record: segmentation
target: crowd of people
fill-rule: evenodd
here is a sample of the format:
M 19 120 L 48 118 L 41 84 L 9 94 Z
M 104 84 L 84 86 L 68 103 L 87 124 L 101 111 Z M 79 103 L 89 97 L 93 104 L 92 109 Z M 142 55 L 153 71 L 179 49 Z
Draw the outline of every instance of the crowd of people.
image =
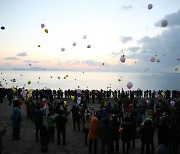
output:
M 180 91 L 174 90 L 175 91 L 165 90 L 153 91 L 149 90 L 143 91 L 139 89 L 135 91 L 113 90 L 115 91 L 107 90 L 68 90 L 64 91 L 60 90 L 54 90 L 46 89 L 39 90 L 15 89 L 10 89 L 0 88 L 0 102 L 3 103 L 3 98 L 8 97 L 10 107 L 13 103 L 13 109 L 11 118 L 13 129 L 12 136 L 14 140 L 20 140 L 21 116 L 21 105 L 26 103 L 27 120 L 31 120 L 35 125 L 36 131 L 35 138 L 41 142 L 41 152 L 48 152 L 48 143 L 54 142 L 54 136 L 56 131 L 57 144 L 60 145 L 66 146 L 66 124 L 68 121 L 68 116 L 72 114 L 73 127 L 74 131 L 83 131 L 84 135 L 83 141 L 85 146 L 88 146 L 89 153 L 98 153 L 97 148 L 97 141 L 100 140 L 101 144 L 101 154 L 118 152 L 120 148 L 119 144 L 121 139 L 122 145 L 122 150 L 124 154 L 130 153 L 130 149 L 136 149 L 136 139 L 141 138 L 141 154 L 153 154 L 157 150 L 157 154 L 178 154 L 178 150 L 180 142 Z M 158 145 L 158 149 L 155 150 L 154 139 L 155 130 L 157 130 Z M 69 109 L 67 104 L 66 99 L 72 99 L 73 103 L 72 108 Z M 4 134 L 7 128 L 5 127 L 0 133 L 0 137 Z M 93 103 L 98 103 L 98 108 L 91 107 Z M 142 97 L 147 99 L 138 101 Z M 110 100 L 114 99 L 113 104 Z

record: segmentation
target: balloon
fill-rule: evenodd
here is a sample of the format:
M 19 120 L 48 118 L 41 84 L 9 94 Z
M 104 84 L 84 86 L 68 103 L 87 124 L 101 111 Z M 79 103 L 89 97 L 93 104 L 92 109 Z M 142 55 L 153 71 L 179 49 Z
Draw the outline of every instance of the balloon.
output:
M 160 61 L 160 59 L 157 59 L 158 64 Z
M 67 105 L 67 101 L 64 101 L 64 105 Z
M 133 87 L 133 83 L 132 82 L 128 82 L 127 85 L 128 89 L 131 89 Z
M 81 94 L 81 89 L 76 89 L 76 92 L 79 94 Z M 80 87 L 79 85 L 78 88 Z
M 104 65 L 104 63 L 101 64 Z
M 61 48 L 61 51 L 65 51 L 65 48 Z
M 12 92 L 15 93 L 18 91 L 14 88 L 12 88 Z
M 40 77 L 39 78 L 40 80 Z
M 87 48 L 91 48 L 91 45 L 87 45 Z
M 50 76 L 51 79 L 54 77 Z
M 40 45 L 37 46 L 40 47 Z
M 5 30 L 5 27 L 3 26 L 0 27 L 2 28 L 0 29 Z
M 76 46 L 76 42 L 75 43 L 74 41 L 73 46 Z
M 118 79 L 119 83 L 121 80 L 122 79 Z
M 177 58 L 177 61 L 180 61 L 180 58 Z
M 57 78 L 60 79 L 60 77 Z
M 157 54 L 154 55 L 157 56 Z
M 41 24 L 41 28 L 44 28 L 45 26 L 45 24 Z
M 32 66 L 30 63 L 29 66 Z
M 163 27 L 166 27 L 168 24 L 167 20 L 163 20 L 161 23 L 162 28 Z
M 63 78 L 66 79 L 66 77 Z
M 178 68 L 175 68 L 175 71 L 178 71 Z
M 152 57 L 151 60 L 151 62 L 155 62 L 156 58 L 155 60 L 155 57 Z
M 65 76 L 68 77 L 68 75 Z
M 173 108 L 175 105 L 175 101 L 171 101 L 170 103 Z
M 81 102 L 81 97 L 78 97 L 77 99 L 77 103 L 80 104 Z
M 28 92 L 31 93 L 33 92 L 33 89 L 28 89 Z
M 123 64 L 125 61 L 125 57 L 123 56 L 125 55 L 121 56 L 120 60 Z
M 48 29 L 45 29 L 44 32 L 48 33 Z
M 163 92 L 161 92 L 161 95 L 164 97 L 167 95 Z
M 84 73 L 84 72 L 85 71 L 81 72 Z
M 75 96 L 71 96 L 71 100 L 73 100 L 74 102 Z
M 86 39 L 88 37 L 85 35 L 83 35 L 83 39 Z
M 148 7 L 148 9 L 152 9 L 153 5 L 151 4 L 149 4 Z
M 28 81 L 28 84 L 31 84 L 31 81 Z

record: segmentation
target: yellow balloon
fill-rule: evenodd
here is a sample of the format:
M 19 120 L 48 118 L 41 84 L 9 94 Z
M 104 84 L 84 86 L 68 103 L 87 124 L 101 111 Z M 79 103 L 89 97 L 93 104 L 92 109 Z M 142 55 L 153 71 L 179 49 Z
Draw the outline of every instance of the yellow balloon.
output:
M 75 97 L 76 96 L 71 96 L 71 98 L 74 102 Z
M 43 30 L 47 33 L 48 33 L 48 29 Z
M 178 68 L 175 68 L 175 71 L 178 71 Z
M 67 101 L 64 101 L 64 105 L 67 105 Z

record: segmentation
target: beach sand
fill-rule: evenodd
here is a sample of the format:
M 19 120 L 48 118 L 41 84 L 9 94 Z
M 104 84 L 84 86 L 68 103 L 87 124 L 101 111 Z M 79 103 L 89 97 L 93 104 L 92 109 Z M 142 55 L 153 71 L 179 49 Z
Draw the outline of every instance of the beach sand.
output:
M 41 153 L 41 146 L 40 141 L 36 141 L 35 138 L 35 124 L 31 122 L 32 121 L 26 119 L 26 107 L 23 103 L 21 107 L 22 121 L 20 135 L 21 139 L 19 140 L 13 140 L 12 137 L 12 128 L 11 121 L 10 117 L 12 113 L 12 106 L 8 106 L 8 102 L 7 98 L 4 98 L 4 103 L 0 103 L 0 126 L 2 129 L 2 125 L 3 121 L 7 121 L 8 128 L 6 133 L 3 137 L 3 141 L 4 147 L 2 154 L 36 154 Z M 69 116 L 68 117 L 68 121 L 66 125 L 66 139 L 67 145 L 63 146 L 64 145 L 57 145 L 56 142 L 57 142 L 56 137 L 56 130 L 55 133 L 55 139 L 53 143 L 52 142 L 48 144 L 48 153 L 51 154 L 83 154 L 88 153 L 88 146 L 86 147 L 84 143 L 84 134 L 82 131 L 82 124 L 81 127 L 81 132 L 75 131 L 73 129 L 72 115 Z M 130 149 L 129 154 L 140 154 L 140 149 L 141 143 L 140 139 L 136 139 L 136 148 L 134 149 Z M 69 99 L 66 99 L 68 106 L 68 110 L 70 110 L 73 104 L 73 101 Z M 155 143 L 155 152 L 157 148 L 157 130 L 156 130 L 154 139 Z M 97 154 L 100 154 L 101 146 L 100 138 L 98 141 L 98 147 Z M 120 139 L 120 150 L 117 154 L 122 154 L 122 143 Z M 97 108 L 99 106 L 97 103 L 93 104 L 91 103 L 87 106 L 92 106 Z M 114 103 L 114 99 L 111 99 L 112 104 Z M 46 119 L 44 119 L 44 122 L 46 122 Z M 93 146 L 92 149 L 93 151 Z

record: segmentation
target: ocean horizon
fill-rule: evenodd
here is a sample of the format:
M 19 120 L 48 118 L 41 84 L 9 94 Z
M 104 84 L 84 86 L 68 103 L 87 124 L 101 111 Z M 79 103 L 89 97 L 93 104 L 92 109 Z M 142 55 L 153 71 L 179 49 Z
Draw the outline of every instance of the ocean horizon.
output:
M 144 90 L 180 90 L 180 73 L 167 73 L 163 72 L 159 73 L 143 72 L 145 73 L 129 72 L 101 72 L 85 71 L 87 72 L 79 71 L 63 71 L 41 70 L 0 70 L 1 74 L 0 75 L 0 81 L 5 88 L 18 87 L 22 88 L 24 87 L 28 89 L 39 89 L 48 88 L 57 90 L 58 89 L 66 90 L 69 89 L 88 89 L 90 90 L 95 89 L 99 90 L 101 89 L 105 90 L 109 89 L 116 90 L 122 90 L 120 89 L 128 90 L 127 85 L 128 81 L 133 83 L 131 90 L 141 89 Z

